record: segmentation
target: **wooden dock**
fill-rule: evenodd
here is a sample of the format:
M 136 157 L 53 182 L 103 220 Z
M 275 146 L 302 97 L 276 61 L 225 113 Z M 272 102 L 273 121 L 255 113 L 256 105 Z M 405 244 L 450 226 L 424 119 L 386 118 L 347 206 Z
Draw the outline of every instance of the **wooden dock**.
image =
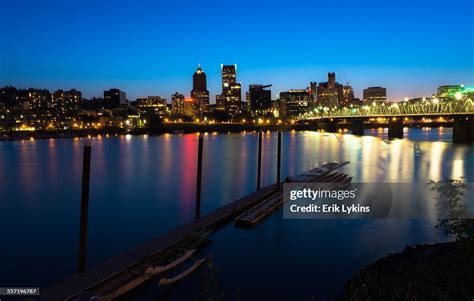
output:
M 284 182 L 291 183 L 302 183 L 306 182 L 317 183 L 320 187 L 335 188 L 339 185 L 350 182 L 353 179 L 346 174 L 333 171 L 349 163 L 349 161 L 338 163 L 334 162 L 326 164 L 295 177 L 288 177 Z M 275 191 L 262 201 L 257 203 L 246 210 L 245 210 L 235 218 L 235 225 L 238 227 L 251 227 L 257 224 L 282 205 L 284 200 L 283 191 Z
M 269 195 L 277 188 L 275 184 L 263 188 L 218 209 L 198 219 L 192 221 L 140 246 L 112 258 L 103 263 L 90 268 L 84 273 L 74 275 L 41 291 L 40 300 L 64 300 L 69 298 L 72 300 L 88 300 L 86 289 L 95 286 L 99 283 L 142 261 L 146 258 L 177 243 L 196 232 L 205 229 L 215 229 L 230 221 L 242 212 L 266 198 Z M 69 297 L 77 296 L 73 298 Z
M 43 290 L 40 296 L 40 300 L 111 300 L 133 289 L 153 277 L 154 271 L 167 270 L 189 259 L 189 250 L 193 252 L 205 241 L 208 234 L 246 212 L 257 216 L 257 220 L 262 219 L 281 204 L 282 192 L 275 184 L 263 188 L 220 208 L 202 217 L 196 219 L 138 247 L 114 257 L 81 273 L 72 276 Z M 302 182 L 306 180 L 321 180 L 321 182 L 340 182 L 347 178 L 347 175 L 330 172 L 348 163 L 339 163 L 333 162 L 309 171 L 297 177 L 287 179 L 286 182 Z M 185 276 L 205 260 L 192 259 L 196 261 L 189 271 L 178 275 L 173 278 L 162 278 L 161 283 L 172 282 Z

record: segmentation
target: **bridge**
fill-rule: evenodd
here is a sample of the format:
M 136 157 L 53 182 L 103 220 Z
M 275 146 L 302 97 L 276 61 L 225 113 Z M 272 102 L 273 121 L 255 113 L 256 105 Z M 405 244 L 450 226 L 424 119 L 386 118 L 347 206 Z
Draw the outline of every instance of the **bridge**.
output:
M 374 118 L 384 118 L 388 119 L 389 138 L 403 138 L 403 121 L 407 118 L 416 119 L 445 117 L 453 120 L 453 142 L 474 142 L 474 101 L 470 98 L 440 100 L 435 98 L 430 100 L 424 99 L 414 102 L 404 101 L 404 102 L 388 104 L 384 103 L 372 103 L 371 105 L 340 107 L 329 108 L 320 106 L 300 116 L 298 120 L 306 122 L 317 121 L 327 124 L 325 129 L 330 132 L 335 132 L 337 129 L 337 124 L 342 121 L 351 122 L 352 126 L 352 133 L 358 135 L 363 135 L 364 131 L 364 121 Z

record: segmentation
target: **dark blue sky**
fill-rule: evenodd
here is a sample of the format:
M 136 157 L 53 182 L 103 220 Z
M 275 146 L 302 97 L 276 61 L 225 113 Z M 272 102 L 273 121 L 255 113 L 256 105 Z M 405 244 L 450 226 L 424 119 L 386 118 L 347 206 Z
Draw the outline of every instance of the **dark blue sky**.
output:
M 132 100 L 139 96 L 160 95 L 170 99 L 170 95 L 176 91 L 190 95 L 192 75 L 199 62 L 208 76 L 208 87 L 212 95 L 211 102 L 215 101 L 214 95 L 220 92 L 220 64 L 237 63 L 238 81 L 242 82 L 245 92 L 250 83 L 273 83 L 273 95 L 280 91 L 307 87 L 310 81 L 325 81 L 327 71 L 335 71 L 339 82 L 349 82 L 354 86 L 356 96 L 361 97 L 363 88 L 370 86 L 387 86 L 389 99 L 430 95 L 441 84 L 474 84 L 474 0 L 395 0 L 291 1 L 245 0 L 237 1 L 213 0 L 175 1 L 169 0 L 147 1 L 35 0 L 0 0 L 0 85 L 10 84 L 18 87 L 71 88 L 81 89 L 85 97 L 101 96 L 104 89 L 116 86 L 127 92 L 128 98 Z

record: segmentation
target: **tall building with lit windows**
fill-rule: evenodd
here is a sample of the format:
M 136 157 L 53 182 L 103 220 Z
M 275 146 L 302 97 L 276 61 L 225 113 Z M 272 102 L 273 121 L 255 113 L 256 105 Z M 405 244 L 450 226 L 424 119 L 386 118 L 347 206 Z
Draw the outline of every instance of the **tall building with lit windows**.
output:
M 197 109 L 200 116 L 204 113 L 209 112 L 209 92 L 207 89 L 207 82 L 206 75 L 202 69 L 200 64 L 197 69 L 193 75 L 193 88 L 191 92 L 191 97 L 196 104 Z
M 352 87 L 348 82 L 346 86 L 345 84 L 343 87 L 343 105 L 349 105 L 353 103 L 354 99 L 354 91 Z
M 172 95 L 171 106 L 172 104 L 171 114 L 174 115 L 183 115 L 185 114 L 184 109 L 185 96 L 184 95 L 177 92 L 176 92 Z
M 283 92 L 280 92 L 279 96 L 281 105 L 285 108 L 284 113 L 282 110 L 282 115 L 286 115 L 292 117 L 297 117 L 301 115 L 310 111 L 313 106 L 313 103 L 310 91 L 307 89 L 297 89 L 295 90 L 291 90 Z
M 343 85 L 336 82 L 336 73 L 327 73 L 328 81 L 319 83 L 317 90 L 317 104 L 321 106 L 328 107 L 337 107 L 343 100 Z
M 236 82 L 236 64 L 232 65 L 221 65 L 222 75 L 222 92 L 220 95 L 216 95 L 216 109 L 220 111 L 225 111 L 228 115 L 234 116 L 242 112 L 241 93 L 241 84 Z
M 271 91 L 269 88 L 273 85 L 264 85 L 259 84 L 255 85 L 249 85 L 249 89 L 247 95 L 248 102 L 250 107 L 250 112 L 256 116 L 263 115 L 271 111 L 273 106 L 271 98 Z
M 163 116 L 167 114 L 167 102 L 166 98 L 159 96 L 150 96 L 146 97 L 138 98 L 135 103 L 136 107 L 140 113 L 147 114 L 151 114 L 161 116 Z

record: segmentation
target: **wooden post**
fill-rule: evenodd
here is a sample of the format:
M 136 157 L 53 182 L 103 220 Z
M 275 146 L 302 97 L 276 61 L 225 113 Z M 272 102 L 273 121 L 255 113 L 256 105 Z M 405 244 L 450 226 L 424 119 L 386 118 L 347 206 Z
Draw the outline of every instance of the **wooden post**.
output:
M 197 170 L 197 179 L 196 196 L 196 200 L 195 217 L 197 220 L 200 216 L 201 198 L 201 192 L 202 172 L 202 165 L 203 145 L 203 138 L 200 134 L 198 141 L 198 145 Z
M 281 189 L 280 188 L 281 182 L 280 177 L 281 179 L 281 146 L 282 134 L 280 130 L 278 132 L 278 139 L 277 158 L 277 190 Z
M 258 134 L 258 151 L 257 176 L 257 189 L 258 191 L 261 187 L 261 168 L 262 150 L 262 142 L 263 134 L 261 130 L 260 130 Z
M 84 273 L 86 264 L 86 256 L 87 234 L 88 215 L 89 195 L 90 174 L 91 154 L 91 145 L 87 143 L 84 147 L 83 162 L 83 172 L 82 181 L 81 202 L 80 225 L 79 251 L 78 268 L 78 273 Z

